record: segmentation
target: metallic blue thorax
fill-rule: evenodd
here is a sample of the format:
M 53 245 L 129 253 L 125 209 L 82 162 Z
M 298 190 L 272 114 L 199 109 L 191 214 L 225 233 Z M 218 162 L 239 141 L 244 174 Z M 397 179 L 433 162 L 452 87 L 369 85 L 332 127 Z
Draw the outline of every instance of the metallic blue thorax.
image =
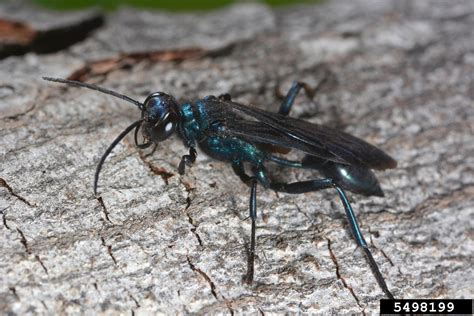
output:
M 234 162 L 248 162 L 255 166 L 261 165 L 266 157 L 264 152 L 251 143 L 226 133 L 225 119 L 229 119 L 229 113 L 221 113 L 211 106 L 216 97 L 209 96 L 191 103 L 183 103 L 180 110 L 182 119 L 180 129 L 181 135 L 187 145 L 191 145 L 197 143 L 202 150 L 210 156 L 221 161 Z

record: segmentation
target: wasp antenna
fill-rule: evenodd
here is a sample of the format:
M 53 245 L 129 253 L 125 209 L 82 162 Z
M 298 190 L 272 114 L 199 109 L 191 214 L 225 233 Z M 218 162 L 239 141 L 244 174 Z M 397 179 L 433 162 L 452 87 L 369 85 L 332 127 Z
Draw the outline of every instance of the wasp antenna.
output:
M 105 161 L 108 156 L 116 145 L 132 130 L 143 122 L 143 120 L 138 120 L 129 126 L 122 132 L 116 138 L 107 149 L 102 156 L 97 166 L 94 179 L 94 186 L 93 184 L 94 193 L 97 197 L 97 189 L 99 177 L 100 172 Z
M 144 108 L 143 104 L 138 101 L 131 98 L 127 96 L 108 89 L 95 85 L 82 82 L 78 81 L 64 79 L 58 78 L 46 77 L 42 77 L 43 80 L 67 84 L 74 86 L 83 87 L 101 92 L 107 94 L 111 95 L 116 97 L 134 104 L 141 110 Z

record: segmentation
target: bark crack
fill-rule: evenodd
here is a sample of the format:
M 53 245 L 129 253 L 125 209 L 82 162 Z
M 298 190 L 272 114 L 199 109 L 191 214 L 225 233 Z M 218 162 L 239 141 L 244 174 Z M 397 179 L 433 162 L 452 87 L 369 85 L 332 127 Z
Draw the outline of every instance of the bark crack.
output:
M 9 287 L 9 289 L 10 291 L 17 300 L 20 300 L 20 298 L 17 292 L 15 287 L 13 286 L 11 287 Z
M 195 223 L 189 212 L 186 213 L 186 214 L 188 218 L 189 223 L 194 227 L 192 228 L 191 229 L 192 234 L 193 233 L 197 240 L 200 246 L 203 247 L 203 245 L 202 240 L 200 236 L 197 232 L 198 225 Z M 189 207 L 190 203 L 190 199 L 188 197 L 187 200 L 189 200 L 188 205 Z M 186 210 L 188 208 L 187 206 Z
M 234 311 L 232 307 L 230 300 L 229 302 L 223 295 L 223 298 L 225 301 L 226 306 L 229 311 L 231 315 L 232 316 L 234 316 Z
M 165 169 L 166 168 L 156 166 L 150 162 L 146 160 L 146 157 L 150 155 L 151 154 L 145 154 L 141 151 L 140 150 L 139 155 L 140 159 L 144 162 L 152 173 L 158 175 L 162 178 L 166 185 L 170 184 L 169 183 L 168 179 L 174 176 L 175 174 Z
M 41 303 L 46 310 L 49 310 L 46 304 L 42 299 L 41 302 Z
M 203 277 L 208 284 L 209 284 L 212 295 L 214 296 L 216 300 L 219 300 L 217 294 L 215 285 L 211 278 L 202 270 L 196 267 L 191 261 L 189 257 L 187 257 L 187 261 L 189 266 L 192 271 L 196 272 Z
M 35 255 L 35 258 L 39 263 L 42 267 L 44 271 L 47 275 L 49 275 L 48 270 L 43 262 L 39 256 L 40 255 Z
M 11 229 L 7 223 L 6 214 L 5 215 L 5 210 L 6 210 L 10 207 L 8 207 L 6 208 L 1 211 L 0 210 L 0 214 L 2 214 L 2 220 L 4 225 L 6 229 L 11 230 Z
M 293 203 L 299 213 L 303 214 L 310 222 L 311 224 L 313 221 L 313 219 L 305 212 L 301 209 L 297 203 Z
M 26 109 L 23 111 L 19 113 L 16 113 L 13 115 L 3 117 L 1 120 L 16 120 L 22 116 L 23 116 L 35 110 L 37 104 L 36 102 L 32 102 L 30 106 Z
M 106 247 L 108 254 L 111 258 L 113 261 L 115 265 L 117 265 L 117 261 L 114 255 L 113 256 L 112 247 L 111 245 L 107 245 L 105 240 L 104 237 L 100 236 L 101 240 L 103 246 Z
M 30 249 L 27 241 L 23 232 L 18 228 L 17 227 L 17 231 L 20 235 L 20 241 L 24 247 L 26 252 L 29 254 L 31 254 L 31 250 Z
M 332 260 L 335 265 L 337 278 L 341 281 L 344 287 L 347 288 L 355 300 L 357 304 L 361 309 L 362 314 L 366 316 L 365 310 L 361 304 L 360 299 L 356 296 L 352 287 L 348 285 L 344 277 L 341 275 L 339 265 L 336 257 L 331 247 L 331 242 L 329 238 L 327 238 L 327 246 Z
M 14 192 L 10 185 L 2 178 L 0 178 L 0 186 L 6 188 L 9 193 L 27 205 L 31 207 L 36 207 L 36 205 L 30 202 L 21 196 Z
M 31 249 L 25 236 L 22 230 L 17 227 L 16 229 L 20 236 L 20 241 L 24 247 L 27 254 L 31 255 L 32 253 Z M 45 265 L 41 259 L 39 255 L 35 255 L 35 260 L 39 263 L 46 274 L 50 274 L 48 272 L 48 270 Z
M 199 244 L 202 248 L 203 246 L 202 240 L 200 236 L 197 232 L 198 224 L 196 224 L 190 213 L 186 211 L 190 208 L 192 200 L 190 196 L 192 191 L 194 190 L 194 187 L 189 183 L 181 180 L 181 182 L 184 186 L 187 193 L 186 202 L 186 206 L 185 208 L 186 214 L 188 218 L 188 222 L 194 227 L 189 230 L 193 233 Z
M 105 218 L 109 223 L 113 224 L 109 217 L 109 213 L 106 207 L 102 197 L 100 196 L 96 198 L 100 205 Z
M 99 290 L 97 282 L 95 282 L 92 284 L 96 291 L 100 294 L 101 294 L 100 290 Z
M 136 306 L 136 308 L 140 308 L 140 305 L 137 299 L 130 293 L 129 294 L 130 298 L 133 300 Z M 133 309 L 132 311 L 134 312 Z
M 371 234 L 369 237 L 370 238 L 370 242 L 373 248 L 377 249 L 385 258 L 389 263 L 393 268 L 395 266 L 393 262 L 389 256 L 381 249 L 377 247 L 374 243 L 372 236 Z M 372 233 L 369 226 L 369 233 Z

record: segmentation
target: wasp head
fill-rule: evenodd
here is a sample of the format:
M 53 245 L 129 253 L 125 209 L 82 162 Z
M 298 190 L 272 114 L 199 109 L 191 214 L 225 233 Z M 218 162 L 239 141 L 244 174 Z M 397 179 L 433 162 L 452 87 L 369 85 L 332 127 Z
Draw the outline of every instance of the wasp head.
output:
M 142 129 L 142 134 L 145 139 L 150 142 L 157 143 L 170 137 L 175 131 L 179 121 L 179 114 L 178 105 L 175 99 L 171 96 L 161 92 L 156 92 L 147 97 L 144 103 L 144 106 L 142 112 L 142 116 L 143 122 L 141 127 Z

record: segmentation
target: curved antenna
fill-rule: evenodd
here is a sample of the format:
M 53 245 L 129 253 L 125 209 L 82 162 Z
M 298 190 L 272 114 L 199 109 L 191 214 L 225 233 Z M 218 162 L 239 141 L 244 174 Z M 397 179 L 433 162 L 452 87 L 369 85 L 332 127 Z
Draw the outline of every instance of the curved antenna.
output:
M 122 132 L 116 138 L 107 149 L 102 156 L 97 166 L 94 178 L 94 193 L 97 197 L 97 188 L 99 176 L 100 172 L 105 161 L 108 156 L 116 145 L 132 130 L 138 126 L 144 121 L 142 119 L 133 123 L 129 126 Z
M 86 83 L 78 81 L 64 79 L 58 78 L 47 77 L 43 77 L 41 78 L 47 81 L 55 82 L 67 84 L 74 86 L 83 87 L 101 92 L 107 94 L 111 95 L 116 97 L 134 104 L 141 110 L 143 110 L 143 104 L 127 96 L 108 89 L 100 87 L 96 85 Z

